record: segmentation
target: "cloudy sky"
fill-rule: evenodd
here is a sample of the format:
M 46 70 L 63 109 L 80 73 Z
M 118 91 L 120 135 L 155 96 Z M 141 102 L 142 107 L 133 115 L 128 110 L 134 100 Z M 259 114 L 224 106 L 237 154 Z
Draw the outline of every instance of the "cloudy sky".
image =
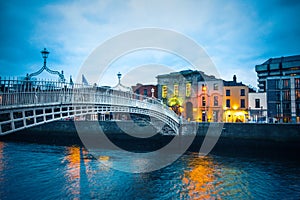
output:
M 226 80 L 231 80 L 234 73 L 238 76 L 238 81 L 255 86 L 257 78 L 254 70 L 255 64 L 260 64 L 269 58 L 300 54 L 300 20 L 299 16 L 300 8 L 300 1 L 282 0 L 263 1 L 257 0 L 234 0 L 186 1 L 182 0 L 164 1 L 146 1 L 141 0 L 119 1 L 100 0 L 82 1 L 61 0 L 57 1 L 12 0 L 0 2 L 0 76 L 23 76 L 38 70 L 42 65 L 41 51 L 45 46 L 50 52 L 47 65 L 52 69 L 64 71 L 67 78 L 71 75 L 77 77 L 83 64 L 92 52 L 101 44 L 118 34 L 137 29 L 152 27 L 172 30 L 190 38 L 202 47 L 215 65 L 221 77 Z M 177 56 L 164 51 L 150 50 L 143 50 L 123 56 L 111 64 L 106 77 L 99 83 L 103 85 L 116 85 L 116 73 L 119 71 L 127 77 L 126 84 L 145 83 L 155 83 L 155 74 L 167 73 L 169 69 L 178 70 L 189 68 L 189 63 Z M 159 67 L 152 67 L 153 63 Z M 47 75 L 43 73 L 42 77 Z

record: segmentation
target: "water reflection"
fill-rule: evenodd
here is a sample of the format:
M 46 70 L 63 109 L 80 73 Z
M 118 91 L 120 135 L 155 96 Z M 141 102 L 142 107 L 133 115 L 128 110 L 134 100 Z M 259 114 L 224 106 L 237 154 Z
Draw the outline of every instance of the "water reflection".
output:
M 66 153 L 63 162 L 64 163 L 66 162 L 65 176 L 67 180 L 66 183 L 67 184 L 65 188 L 66 188 L 73 198 L 74 199 L 79 199 L 80 197 L 81 186 L 81 182 L 86 179 L 87 175 L 87 169 L 86 167 L 90 161 L 90 159 L 84 159 L 88 154 L 88 153 L 84 148 L 76 146 L 72 146 L 70 147 L 66 147 Z
M 80 151 L 79 147 L 75 147 L 71 146 L 73 147 L 67 147 L 66 150 L 67 151 L 66 153 L 65 160 L 64 158 L 63 162 L 67 162 L 65 173 L 65 177 L 67 178 L 66 187 L 65 187 L 68 191 L 70 193 L 78 198 L 80 193 Z
M 240 161 L 238 161 L 234 158 L 228 158 L 224 159 L 217 156 L 213 156 L 198 157 L 198 154 L 192 154 L 193 156 L 190 155 L 182 180 L 185 189 L 181 194 L 181 196 L 187 196 L 192 199 L 220 199 L 225 197 L 228 198 L 232 197 L 239 198 L 254 198 L 249 190 L 250 186 L 248 182 L 251 178 L 248 172 L 256 169 L 252 166 L 249 170 L 244 166 L 239 168 Z
M 300 173 L 299 162 L 278 160 L 265 160 L 249 158 L 230 157 L 213 155 L 198 158 L 198 154 L 185 154 L 172 164 L 157 171 L 147 173 L 135 174 L 127 173 L 109 168 L 117 165 L 126 166 L 148 164 L 147 158 L 133 157 L 127 162 L 118 151 L 101 151 L 95 160 L 85 149 L 76 146 L 68 147 L 62 147 L 34 144 L 0 142 L 0 199 L 84 199 L 222 199 L 299 199 L 300 189 Z
M 221 198 L 216 194 L 220 193 L 216 187 L 222 182 L 217 183 L 215 182 L 219 173 L 215 164 L 213 161 L 213 159 L 207 156 L 203 157 L 199 157 L 195 156 L 194 159 L 191 159 L 187 166 L 188 170 L 185 171 L 183 176 L 182 181 L 185 186 L 187 190 L 188 197 L 192 199 L 202 199 Z M 182 193 L 181 197 L 183 198 L 184 193 Z

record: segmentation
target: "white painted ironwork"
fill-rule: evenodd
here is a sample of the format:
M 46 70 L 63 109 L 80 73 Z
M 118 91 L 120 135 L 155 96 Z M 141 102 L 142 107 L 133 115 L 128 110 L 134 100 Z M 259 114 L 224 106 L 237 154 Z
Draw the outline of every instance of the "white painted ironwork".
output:
M 44 71 L 46 71 L 51 74 L 57 75 L 60 79 L 61 82 L 65 82 L 65 80 L 64 75 L 62 70 L 61 73 L 58 71 L 52 70 L 48 68 L 46 64 L 46 60 L 50 52 L 45 49 L 47 48 L 45 48 L 41 51 L 42 55 L 42 56 L 44 60 L 44 64 L 41 69 L 40 69 L 37 71 L 26 76 L 26 80 L 30 80 L 31 78 L 40 74 Z
M 92 115 L 96 115 L 105 112 L 133 113 L 146 115 L 154 117 L 162 121 L 168 125 L 178 134 L 179 121 L 178 117 L 174 112 L 157 100 L 129 92 L 118 91 L 110 88 L 90 86 L 80 84 L 66 83 L 56 81 L 34 80 L 0 79 L 0 135 L 7 134 L 18 130 L 61 119 Z

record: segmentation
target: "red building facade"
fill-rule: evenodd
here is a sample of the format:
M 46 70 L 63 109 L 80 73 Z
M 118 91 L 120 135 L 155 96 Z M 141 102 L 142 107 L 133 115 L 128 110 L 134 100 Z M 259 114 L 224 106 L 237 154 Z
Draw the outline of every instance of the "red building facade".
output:
M 157 86 L 155 85 L 144 85 L 139 83 L 135 86 L 132 86 L 132 91 L 135 93 L 142 96 L 139 97 L 142 98 L 144 96 L 148 97 L 152 97 L 157 98 Z M 153 95 L 152 93 L 153 91 Z M 140 100 L 142 100 L 141 98 Z

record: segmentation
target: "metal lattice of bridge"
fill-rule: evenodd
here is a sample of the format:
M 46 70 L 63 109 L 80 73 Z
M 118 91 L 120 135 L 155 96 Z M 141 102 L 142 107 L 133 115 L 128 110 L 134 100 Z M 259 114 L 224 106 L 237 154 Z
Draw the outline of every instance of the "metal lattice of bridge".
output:
M 107 87 L 99 87 L 80 84 L 68 83 L 60 81 L 32 80 L 0 79 L 0 135 L 8 134 L 17 131 L 27 128 L 62 119 L 86 117 L 90 120 L 97 120 L 106 113 L 132 113 L 144 115 L 156 118 L 169 126 L 177 135 L 179 128 L 179 120 L 177 115 L 166 106 L 156 99 L 142 96 L 129 92 L 118 91 Z

